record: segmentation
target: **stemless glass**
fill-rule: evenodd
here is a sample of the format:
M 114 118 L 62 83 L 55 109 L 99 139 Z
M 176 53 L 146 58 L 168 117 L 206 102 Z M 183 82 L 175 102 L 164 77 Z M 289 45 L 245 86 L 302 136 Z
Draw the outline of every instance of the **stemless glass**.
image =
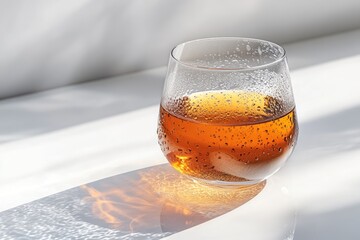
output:
M 262 181 L 272 175 L 282 167 L 292 152 L 298 135 L 298 128 L 295 110 L 295 106 L 288 68 L 284 49 L 278 45 L 264 40 L 241 38 L 210 38 L 191 41 L 176 46 L 171 52 L 165 84 L 161 101 L 158 130 L 159 143 L 164 154 L 168 160 L 175 169 L 197 181 L 213 185 L 224 186 L 234 186 L 254 184 Z

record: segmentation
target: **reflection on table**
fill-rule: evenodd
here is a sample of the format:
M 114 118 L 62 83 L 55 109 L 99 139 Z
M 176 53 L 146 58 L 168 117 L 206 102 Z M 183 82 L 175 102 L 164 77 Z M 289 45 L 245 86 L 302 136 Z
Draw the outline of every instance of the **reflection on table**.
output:
M 287 195 L 280 189 L 276 189 L 277 185 L 270 182 L 271 189 L 267 189 L 269 184 L 263 182 L 259 184 L 235 189 L 222 188 L 200 185 L 196 183 L 172 169 L 169 164 L 164 164 L 122 174 L 77 187 L 9 210 L 0 214 L 0 239 L 9 239 L 25 237 L 29 239 L 46 239 L 50 237 L 58 239 L 159 239 L 193 227 L 236 209 L 239 215 L 236 220 L 241 228 L 245 226 L 244 237 L 251 235 L 253 239 L 260 239 L 263 234 L 269 235 L 262 225 L 263 220 L 267 219 L 267 226 L 276 226 L 274 219 L 278 218 L 284 221 L 282 227 L 273 232 L 280 233 L 287 237 L 293 235 L 295 219 L 294 215 L 285 219 L 279 218 L 276 214 L 288 213 L 292 206 Z M 254 202 L 255 206 L 248 209 L 241 214 L 242 205 L 254 198 L 262 200 Z M 259 221 L 258 229 L 246 227 L 254 221 Z M 277 212 L 262 209 L 271 203 Z M 263 189 L 270 194 L 262 194 Z M 251 208 L 257 212 L 252 212 Z M 265 206 L 262 202 L 266 202 Z

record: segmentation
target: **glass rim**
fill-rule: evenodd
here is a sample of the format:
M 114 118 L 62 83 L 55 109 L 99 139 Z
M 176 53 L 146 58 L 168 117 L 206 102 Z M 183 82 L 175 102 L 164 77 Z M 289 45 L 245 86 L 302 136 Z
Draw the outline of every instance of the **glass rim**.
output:
M 188 67 L 195 69 L 201 70 L 216 71 L 229 71 L 233 72 L 242 71 L 252 71 L 254 70 L 266 68 L 277 64 L 282 61 L 286 58 L 286 50 L 281 46 L 280 45 L 270 41 L 261 39 L 241 37 L 210 37 L 208 38 L 201 38 L 187 41 L 179 44 L 172 48 L 170 55 L 173 60 L 182 65 Z M 203 41 L 205 40 L 230 40 L 247 41 L 251 41 L 261 43 L 261 42 L 270 44 L 271 45 L 276 47 L 283 52 L 282 53 L 282 54 L 271 62 L 262 64 L 256 66 L 250 67 L 228 68 L 220 68 L 203 66 L 189 63 L 187 63 L 175 57 L 174 52 L 178 47 L 195 42 Z

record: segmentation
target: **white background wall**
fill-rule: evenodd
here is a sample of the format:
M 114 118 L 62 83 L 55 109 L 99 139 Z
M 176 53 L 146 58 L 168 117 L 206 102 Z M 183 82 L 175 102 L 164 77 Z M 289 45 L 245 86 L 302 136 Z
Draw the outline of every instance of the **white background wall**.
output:
M 104 1 L 86 0 L 10 0 L 0 0 L 0 98 L 3 98 L 78 82 L 126 73 L 167 64 L 169 52 L 174 45 L 190 39 L 214 36 L 242 36 L 262 38 L 281 43 L 319 36 L 360 27 L 360 0 L 329 1 L 325 0 L 302 1 L 298 0 L 221 0 L 108 0 Z

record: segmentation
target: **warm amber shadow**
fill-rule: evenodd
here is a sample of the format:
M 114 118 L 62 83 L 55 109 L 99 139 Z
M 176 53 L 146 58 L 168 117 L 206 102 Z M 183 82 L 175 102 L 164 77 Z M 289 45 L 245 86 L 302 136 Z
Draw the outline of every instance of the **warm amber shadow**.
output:
M 87 195 L 83 200 L 86 204 L 90 204 L 94 217 L 98 218 L 102 224 L 114 229 L 126 232 L 141 233 L 175 233 L 207 221 L 232 210 L 240 206 L 255 197 L 265 186 L 265 182 L 250 186 L 236 189 L 229 189 L 200 185 L 175 171 L 168 163 L 120 175 L 82 186 L 82 188 Z

